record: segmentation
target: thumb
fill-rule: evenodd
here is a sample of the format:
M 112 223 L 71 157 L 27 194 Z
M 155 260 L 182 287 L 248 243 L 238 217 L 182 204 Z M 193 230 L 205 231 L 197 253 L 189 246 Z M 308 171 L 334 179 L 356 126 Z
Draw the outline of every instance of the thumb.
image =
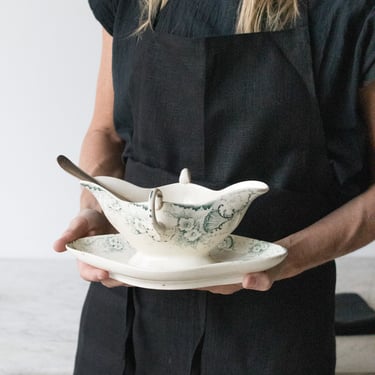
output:
M 77 239 L 85 236 L 88 232 L 88 220 L 82 216 L 78 216 L 72 220 L 69 226 L 65 232 L 57 239 L 53 245 L 54 250 L 58 252 L 62 252 L 66 250 L 66 244 Z

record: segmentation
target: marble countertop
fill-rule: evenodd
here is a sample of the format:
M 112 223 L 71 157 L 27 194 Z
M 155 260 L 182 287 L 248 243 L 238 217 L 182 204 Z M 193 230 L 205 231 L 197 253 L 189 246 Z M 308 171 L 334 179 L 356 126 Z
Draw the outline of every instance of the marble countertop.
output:
M 80 311 L 84 299 L 88 284 L 79 278 L 74 260 L 65 256 L 66 260 L 0 260 L 2 279 L 0 286 L 0 375 L 72 375 Z
M 359 294 L 375 310 L 375 258 L 366 258 L 350 256 L 346 256 L 337 260 L 337 292 L 353 292 Z M 361 373 L 375 375 L 375 335 L 365 335 L 361 336 L 338 336 L 336 341 L 337 343 L 337 373 L 343 373 L 354 374 Z

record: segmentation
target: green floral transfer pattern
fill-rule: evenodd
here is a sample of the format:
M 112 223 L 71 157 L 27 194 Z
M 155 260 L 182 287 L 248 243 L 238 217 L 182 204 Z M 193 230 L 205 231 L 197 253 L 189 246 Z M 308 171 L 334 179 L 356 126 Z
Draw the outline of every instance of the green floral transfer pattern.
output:
M 127 228 L 132 234 L 143 235 L 147 235 L 157 241 L 172 241 L 181 248 L 186 246 L 194 248 L 204 246 L 218 236 L 219 232 L 230 233 L 236 228 L 253 199 L 258 194 L 247 191 L 242 191 L 228 197 L 223 196 L 220 200 L 200 206 L 184 205 L 166 202 L 164 202 L 161 210 L 157 212 L 157 217 L 159 221 L 166 224 L 166 230 L 163 234 L 156 232 L 152 225 L 151 213 L 147 203 L 131 203 L 119 200 L 97 185 L 82 183 L 82 185 L 94 194 L 99 201 L 104 212 L 111 222 L 113 223 L 111 219 L 115 218 L 118 224 L 121 222 L 121 228 Z
M 283 248 L 267 242 L 238 236 L 228 236 L 216 247 L 210 251 L 210 255 L 214 261 L 247 261 L 254 258 L 261 257 L 273 257 L 284 254 L 285 250 Z M 83 238 L 78 240 L 80 250 L 89 253 L 96 253 L 100 248 L 100 253 L 105 254 L 115 254 L 128 252 L 133 254 L 135 251 L 125 239 L 119 235 L 100 235 Z

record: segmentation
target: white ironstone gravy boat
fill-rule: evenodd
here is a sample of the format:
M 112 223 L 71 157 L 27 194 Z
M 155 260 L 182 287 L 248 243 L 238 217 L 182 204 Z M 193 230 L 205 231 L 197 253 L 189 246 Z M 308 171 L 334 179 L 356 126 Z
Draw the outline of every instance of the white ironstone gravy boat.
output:
M 111 190 L 127 197 L 128 201 L 119 198 L 104 188 L 92 182 L 80 181 L 80 184 L 95 196 L 108 220 L 123 237 L 136 251 L 134 256 L 129 260 L 129 264 L 143 267 L 156 266 L 167 261 L 176 268 L 183 267 L 192 267 L 212 263 L 209 252 L 223 241 L 238 225 L 254 199 L 268 191 L 268 187 L 265 183 L 258 181 L 245 181 L 234 184 L 222 190 L 212 190 L 196 184 L 191 183 L 189 171 L 185 169 L 181 171 L 179 182 L 150 189 L 142 188 L 117 178 L 105 176 L 95 178 Z

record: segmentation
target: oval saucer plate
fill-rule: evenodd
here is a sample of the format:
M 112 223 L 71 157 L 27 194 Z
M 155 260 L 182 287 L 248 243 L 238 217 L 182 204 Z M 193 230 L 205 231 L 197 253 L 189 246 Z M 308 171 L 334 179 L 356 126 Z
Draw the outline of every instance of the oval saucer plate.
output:
M 223 285 L 241 282 L 243 277 L 246 273 L 263 271 L 278 265 L 287 255 L 287 249 L 272 243 L 234 235 L 230 235 L 217 247 L 210 252 L 210 263 L 193 267 L 175 269 L 167 260 L 162 267 L 158 266 L 153 268 L 149 266 L 145 267 L 129 265 L 129 261 L 136 252 L 119 234 L 104 235 L 85 237 L 68 244 L 65 248 L 80 260 L 93 266 L 109 271 L 111 277 L 129 285 L 152 289 L 162 289 L 171 290 L 201 288 L 216 285 Z

